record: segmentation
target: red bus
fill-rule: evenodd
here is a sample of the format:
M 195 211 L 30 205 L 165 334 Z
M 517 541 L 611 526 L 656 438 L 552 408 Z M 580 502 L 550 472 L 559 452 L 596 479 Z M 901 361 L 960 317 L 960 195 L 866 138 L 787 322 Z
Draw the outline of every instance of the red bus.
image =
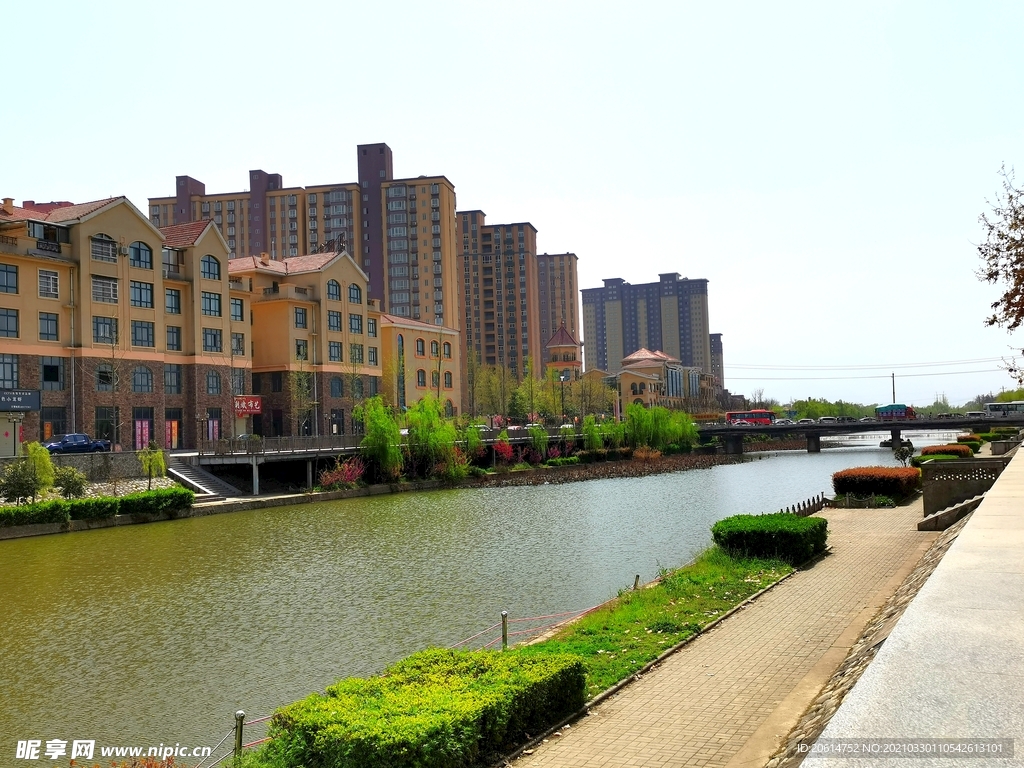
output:
M 747 411 L 741 411 L 727 412 L 725 415 L 727 425 L 734 425 L 738 422 L 744 422 L 757 425 L 770 425 L 775 422 L 776 416 L 774 412 L 762 409 L 755 409 Z

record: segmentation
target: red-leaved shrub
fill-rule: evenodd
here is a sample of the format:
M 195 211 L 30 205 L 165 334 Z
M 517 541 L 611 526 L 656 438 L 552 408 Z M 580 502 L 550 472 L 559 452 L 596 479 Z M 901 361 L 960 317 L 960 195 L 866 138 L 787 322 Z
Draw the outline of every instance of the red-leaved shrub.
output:
M 493 445 L 496 461 L 507 464 L 513 459 L 513 447 L 507 442 L 502 440 Z
M 917 488 L 920 483 L 921 471 L 914 467 L 903 468 L 874 466 L 852 468 L 834 473 L 832 477 L 833 487 L 837 495 L 851 494 L 855 496 L 885 495 L 897 499 L 905 497 Z
M 974 455 L 970 446 L 958 444 L 948 444 L 937 446 L 928 446 L 921 449 L 921 456 L 940 454 L 947 455 L 954 455 L 963 458 L 970 458 Z
M 354 457 L 343 463 L 337 463 L 334 467 L 322 471 L 320 475 L 320 486 L 326 490 L 331 490 L 343 488 L 353 488 L 363 476 L 366 466 L 360 457 Z

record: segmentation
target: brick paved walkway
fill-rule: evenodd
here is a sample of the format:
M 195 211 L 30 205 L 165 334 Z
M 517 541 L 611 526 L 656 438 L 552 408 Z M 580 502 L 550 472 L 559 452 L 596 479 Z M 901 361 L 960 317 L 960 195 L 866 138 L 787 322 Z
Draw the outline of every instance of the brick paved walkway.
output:
M 687 646 L 645 676 L 595 708 L 586 716 L 515 762 L 516 768 L 563 766 L 570 768 L 626 766 L 632 767 L 762 765 L 843 659 L 862 629 L 899 584 L 938 534 L 915 530 L 923 511 L 920 500 L 907 508 L 873 510 L 826 510 L 832 554 L 786 581 Z

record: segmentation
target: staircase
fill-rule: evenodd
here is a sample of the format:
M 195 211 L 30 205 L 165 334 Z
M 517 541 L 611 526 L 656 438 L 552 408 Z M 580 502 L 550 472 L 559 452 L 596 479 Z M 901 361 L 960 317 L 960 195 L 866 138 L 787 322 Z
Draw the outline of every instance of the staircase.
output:
M 192 490 L 196 493 L 195 503 L 198 504 L 222 500 L 228 497 L 240 497 L 246 495 L 233 486 L 201 468 L 187 463 L 179 458 L 171 456 L 167 469 L 168 475 L 182 485 Z

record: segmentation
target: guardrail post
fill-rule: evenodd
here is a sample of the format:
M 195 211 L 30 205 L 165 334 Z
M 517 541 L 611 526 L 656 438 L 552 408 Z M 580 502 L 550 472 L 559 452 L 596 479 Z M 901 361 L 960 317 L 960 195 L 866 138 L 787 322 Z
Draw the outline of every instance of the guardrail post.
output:
M 245 713 L 242 709 L 235 712 L 235 737 L 234 756 L 236 759 L 240 758 L 242 753 L 243 733 L 243 722 L 245 717 Z
M 503 651 L 507 650 L 508 644 L 508 612 L 503 610 L 501 613 L 502 635 L 502 649 Z
M 639 589 L 640 583 L 640 575 L 638 574 L 635 576 L 633 588 L 634 591 Z

